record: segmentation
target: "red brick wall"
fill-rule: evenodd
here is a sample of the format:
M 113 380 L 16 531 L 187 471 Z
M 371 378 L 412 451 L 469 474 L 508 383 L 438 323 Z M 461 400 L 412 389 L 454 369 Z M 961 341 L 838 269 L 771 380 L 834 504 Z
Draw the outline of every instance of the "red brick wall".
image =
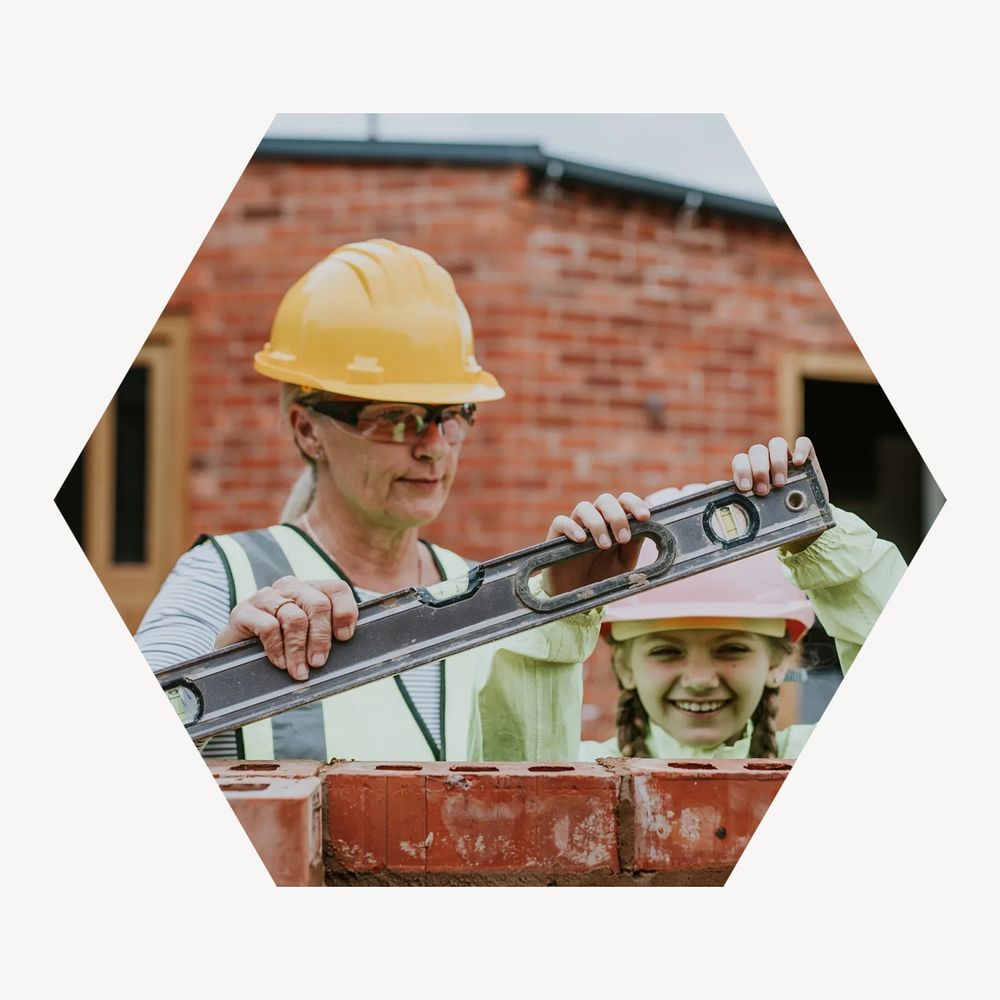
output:
M 426 534 L 474 559 L 492 556 L 542 539 L 552 516 L 604 490 L 648 492 L 662 486 L 725 477 L 732 452 L 778 432 L 777 361 L 787 348 L 854 350 L 854 344 L 791 234 L 775 225 L 708 214 L 690 224 L 675 206 L 593 189 L 537 189 L 522 167 L 254 162 L 250 164 L 194 258 L 166 310 L 191 314 L 192 437 L 190 444 L 190 533 L 233 530 L 274 521 L 301 464 L 277 415 L 278 388 L 252 371 L 251 357 L 265 341 L 280 296 L 306 269 L 342 243 L 381 235 L 426 250 L 451 272 L 473 320 L 478 360 L 507 388 L 507 399 L 483 406 L 477 429 L 464 448 L 461 474 L 443 516 Z M 665 427 L 655 428 L 644 403 L 653 394 L 666 401 Z M 601 708 L 587 735 L 611 735 L 606 695 L 599 696 Z

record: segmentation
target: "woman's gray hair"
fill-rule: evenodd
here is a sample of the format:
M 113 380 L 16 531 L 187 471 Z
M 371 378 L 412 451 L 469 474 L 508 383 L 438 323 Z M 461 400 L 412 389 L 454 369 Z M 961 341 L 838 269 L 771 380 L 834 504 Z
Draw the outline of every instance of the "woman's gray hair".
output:
M 312 503 L 316 488 L 316 460 L 303 451 L 293 433 L 293 439 L 300 454 L 308 465 L 298 477 L 284 503 L 280 517 L 281 522 L 292 521 L 302 516 Z M 316 394 L 315 390 L 288 383 L 283 383 L 281 394 L 281 414 L 286 423 L 290 408 L 293 404 L 301 402 Z
M 307 511 L 314 498 L 316 486 L 314 465 L 303 470 L 285 501 L 280 517 L 281 523 L 295 520 Z

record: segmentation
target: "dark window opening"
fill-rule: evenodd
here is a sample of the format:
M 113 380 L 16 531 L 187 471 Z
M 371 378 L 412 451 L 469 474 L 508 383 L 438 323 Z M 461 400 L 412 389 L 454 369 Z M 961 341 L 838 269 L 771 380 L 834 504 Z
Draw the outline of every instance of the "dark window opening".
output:
M 115 505 L 113 559 L 115 563 L 143 563 L 147 561 L 146 517 L 147 487 L 148 370 L 146 366 L 135 366 L 127 373 L 116 395 L 115 446 L 115 480 L 114 489 Z
M 930 517 L 925 517 L 923 497 L 926 482 L 930 477 L 913 443 L 881 388 L 876 383 L 858 383 L 806 378 L 804 382 L 804 431 L 813 441 L 829 486 L 833 503 L 860 516 L 883 537 L 895 543 L 907 561 L 911 560 L 923 537 Z

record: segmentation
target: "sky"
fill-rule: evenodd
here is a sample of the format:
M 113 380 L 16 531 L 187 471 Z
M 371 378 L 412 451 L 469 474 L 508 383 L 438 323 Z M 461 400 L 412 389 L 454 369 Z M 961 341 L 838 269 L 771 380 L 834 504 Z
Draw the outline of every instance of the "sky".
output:
M 723 114 L 390 114 L 278 114 L 267 136 L 353 139 L 368 139 L 373 118 L 376 138 L 387 141 L 423 141 L 537 144 L 549 155 L 770 204 L 772 199 Z

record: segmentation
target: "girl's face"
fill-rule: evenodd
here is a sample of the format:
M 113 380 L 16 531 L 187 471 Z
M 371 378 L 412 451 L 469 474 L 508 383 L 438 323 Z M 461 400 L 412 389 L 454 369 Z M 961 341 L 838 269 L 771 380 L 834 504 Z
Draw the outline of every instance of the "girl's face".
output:
M 775 665 L 771 646 L 765 637 L 747 632 L 700 629 L 649 633 L 635 638 L 616 664 L 623 686 L 637 691 L 650 719 L 680 742 L 692 747 L 711 748 L 741 736 L 760 699 L 766 684 L 779 685 L 787 669 L 783 660 Z

